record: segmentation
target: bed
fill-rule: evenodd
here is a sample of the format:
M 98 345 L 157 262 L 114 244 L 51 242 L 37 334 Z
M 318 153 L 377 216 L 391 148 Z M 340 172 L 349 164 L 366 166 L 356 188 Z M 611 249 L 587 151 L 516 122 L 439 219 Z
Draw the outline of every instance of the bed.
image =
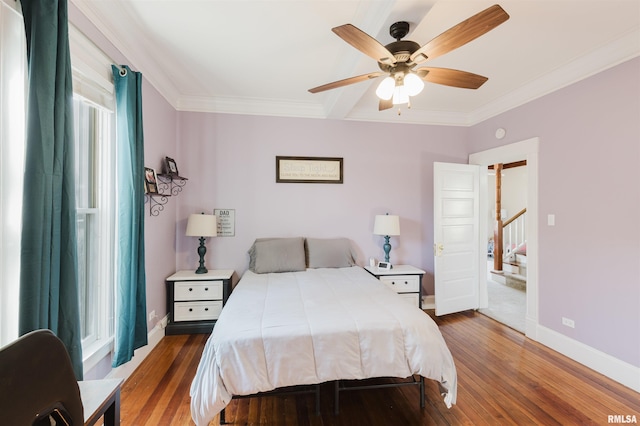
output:
M 251 257 L 250 266 L 230 296 L 206 344 L 190 390 L 192 418 L 197 425 L 207 425 L 235 396 L 250 395 L 293 386 L 318 384 L 342 380 L 358 380 L 377 377 L 405 378 L 417 375 L 439 382 L 445 405 L 449 407 L 456 401 L 457 380 L 454 362 L 437 326 L 431 318 L 419 309 L 411 305 L 352 261 L 327 261 L 327 257 L 337 256 L 335 251 L 324 253 L 320 263 L 311 249 L 316 246 L 303 240 L 303 262 L 290 267 L 292 255 L 279 246 L 275 257 L 271 241 L 268 252 L 274 256 L 265 273 L 259 250 Z

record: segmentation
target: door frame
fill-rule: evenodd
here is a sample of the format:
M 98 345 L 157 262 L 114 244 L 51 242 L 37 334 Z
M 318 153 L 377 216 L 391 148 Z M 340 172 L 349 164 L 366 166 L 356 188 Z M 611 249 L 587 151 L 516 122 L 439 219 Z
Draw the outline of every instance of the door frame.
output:
M 538 189 L 539 167 L 538 161 L 539 137 L 529 139 L 483 151 L 469 155 L 469 163 L 487 167 L 492 164 L 501 163 L 507 163 L 527 159 L 527 213 L 528 217 L 527 224 L 527 280 L 526 303 L 526 316 L 525 335 L 537 341 L 537 328 L 539 315 L 538 280 L 538 229 L 539 221 L 538 198 Z M 486 280 L 487 274 L 486 263 L 486 243 L 488 239 L 486 226 L 480 226 L 480 252 L 484 259 L 480 264 L 480 287 L 479 292 L 480 300 L 480 307 L 486 307 L 488 303 Z M 487 212 L 489 208 L 488 203 L 487 173 L 481 173 L 480 184 L 480 212 Z

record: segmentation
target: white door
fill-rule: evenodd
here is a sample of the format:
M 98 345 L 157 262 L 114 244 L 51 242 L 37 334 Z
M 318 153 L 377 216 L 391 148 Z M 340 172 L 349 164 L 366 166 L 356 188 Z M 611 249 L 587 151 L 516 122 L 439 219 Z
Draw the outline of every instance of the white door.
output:
M 479 184 L 480 167 L 476 165 L 440 163 L 434 163 L 434 242 L 435 312 L 438 316 L 479 307 Z

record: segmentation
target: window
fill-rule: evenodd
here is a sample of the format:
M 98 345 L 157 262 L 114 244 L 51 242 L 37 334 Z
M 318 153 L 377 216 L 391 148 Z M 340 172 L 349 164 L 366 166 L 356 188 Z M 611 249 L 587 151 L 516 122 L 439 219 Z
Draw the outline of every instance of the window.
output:
M 96 106 L 76 95 L 74 99 L 75 171 L 77 216 L 78 266 L 80 313 L 83 350 L 85 358 L 95 351 L 95 345 L 103 346 L 113 334 L 113 272 L 114 266 L 113 245 L 113 184 L 108 180 L 112 178 L 110 172 L 113 168 L 113 156 L 111 138 L 111 114 L 102 108 Z
M 74 119 L 76 182 L 79 296 L 84 367 L 85 373 L 92 368 L 111 351 L 114 328 L 115 250 L 116 245 L 115 234 L 116 224 L 115 211 L 116 195 L 115 191 L 116 163 L 115 143 L 114 90 L 111 68 L 112 61 L 77 29 L 70 24 L 69 35 L 74 94 Z

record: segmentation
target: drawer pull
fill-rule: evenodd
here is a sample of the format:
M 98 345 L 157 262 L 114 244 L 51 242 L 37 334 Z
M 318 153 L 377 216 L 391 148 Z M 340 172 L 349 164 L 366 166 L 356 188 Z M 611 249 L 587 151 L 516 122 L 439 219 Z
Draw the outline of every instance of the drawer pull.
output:
M 408 281 L 403 282 L 405 283 L 406 286 L 408 283 Z
M 191 308 L 189 308 L 189 312 L 192 312 L 194 310 Z
M 208 307 L 205 307 L 205 311 L 208 311 L 209 310 Z
M 189 291 L 193 291 L 193 289 L 191 288 L 189 288 Z
M 205 287 L 205 291 L 208 291 L 208 287 Z

